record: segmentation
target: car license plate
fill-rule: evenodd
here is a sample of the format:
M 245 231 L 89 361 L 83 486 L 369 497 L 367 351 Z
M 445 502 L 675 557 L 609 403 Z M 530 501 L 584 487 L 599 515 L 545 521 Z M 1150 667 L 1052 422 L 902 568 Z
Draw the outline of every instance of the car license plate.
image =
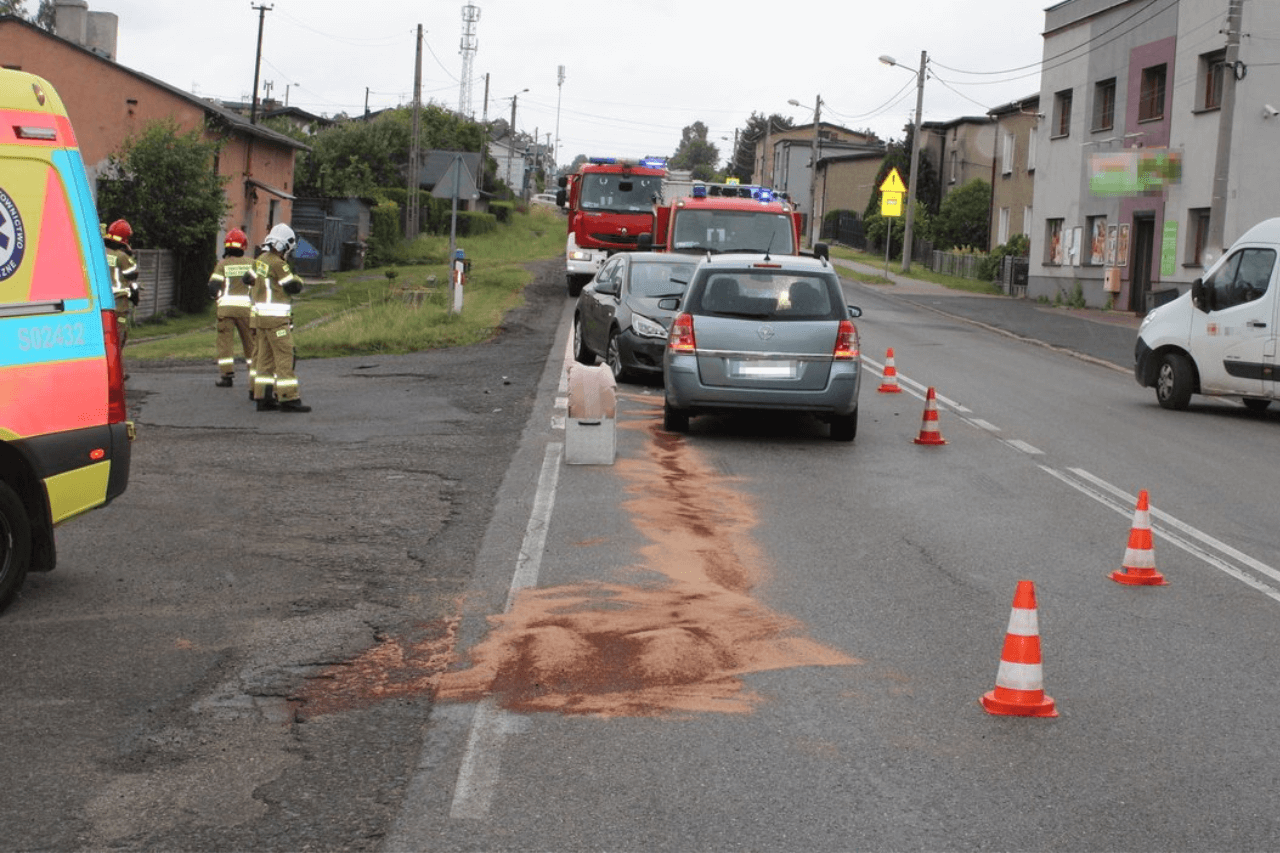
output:
M 749 360 L 734 363 L 731 375 L 735 378 L 783 379 L 794 379 L 797 375 L 797 362 L 793 360 Z

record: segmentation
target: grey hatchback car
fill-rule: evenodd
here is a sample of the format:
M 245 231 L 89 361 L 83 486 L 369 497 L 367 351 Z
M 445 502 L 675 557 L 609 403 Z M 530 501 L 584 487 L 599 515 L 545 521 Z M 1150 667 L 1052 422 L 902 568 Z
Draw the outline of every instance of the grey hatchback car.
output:
M 664 354 L 665 391 L 664 429 L 681 433 L 688 429 L 690 417 L 710 412 L 779 411 L 809 413 L 829 423 L 831 439 L 852 442 L 857 430 L 860 371 L 859 337 L 853 319 L 861 316 L 861 309 L 846 304 L 837 273 L 826 259 L 796 256 L 726 255 L 706 259 L 698 267 L 673 320 Z

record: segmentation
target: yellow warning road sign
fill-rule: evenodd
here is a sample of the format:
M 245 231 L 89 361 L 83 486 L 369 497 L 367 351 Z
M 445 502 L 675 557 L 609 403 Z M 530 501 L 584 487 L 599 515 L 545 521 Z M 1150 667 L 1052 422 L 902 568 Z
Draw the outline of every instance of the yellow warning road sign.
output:
M 894 167 L 879 188 L 882 192 L 891 193 L 897 193 L 901 194 L 906 192 L 907 188 L 903 182 L 897 169 Z
M 900 192 L 883 191 L 882 195 L 880 211 L 881 216 L 888 217 L 898 217 L 902 215 L 902 205 L 904 193 Z

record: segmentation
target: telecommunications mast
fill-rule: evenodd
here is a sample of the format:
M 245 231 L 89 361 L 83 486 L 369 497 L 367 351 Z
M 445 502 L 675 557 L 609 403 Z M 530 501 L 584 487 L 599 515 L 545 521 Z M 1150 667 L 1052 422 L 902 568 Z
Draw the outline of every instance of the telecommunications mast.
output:
M 460 47 L 460 52 L 463 57 L 458 108 L 459 115 L 466 117 L 472 116 L 472 64 L 478 45 L 476 33 L 476 25 L 480 17 L 481 11 L 479 7 L 473 4 L 469 4 L 462 8 L 463 28 Z

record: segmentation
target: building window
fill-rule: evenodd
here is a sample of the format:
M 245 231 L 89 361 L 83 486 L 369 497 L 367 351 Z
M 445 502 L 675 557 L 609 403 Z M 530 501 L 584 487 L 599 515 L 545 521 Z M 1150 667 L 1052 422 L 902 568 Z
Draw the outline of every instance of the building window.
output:
M 1086 234 L 1089 244 L 1085 249 L 1085 263 L 1089 265 L 1102 266 L 1106 264 L 1107 216 L 1093 216 L 1087 218 L 1088 228 Z
M 1011 175 L 1014 169 L 1015 135 L 1011 132 L 1006 132 L 1003 136 L 1002 140 L 1001 157 L 1001 173 L 1004 175 Z
M 1065 250 L 1063 228 L 1064 219 L 1058 218 L 1046 220 L 1046 249 L 1044 263 L 1048 265 L 1062 265 L 1065 261 Z
M 1187 256 L 1186 261 L 1188 265 L 1204 267 L 1204 252 L 1207 242 L 1209 228 L 1210 208 L 1195 208 L 1188 211 L 1189 238 L 1187 242 Z
M 1028 137 L 1027 163 L 1026 167 L 1028 172 L 1033 172 L 1035 168 L 1037 141 L 1037 130 L 1033 128 Z
M 1073 96 L 1071 90 L 1065 90 L 1055 94 L 1054 131 L 1054 138 L 1069 136 Z
M 1093 111 L 1091 130 L 1096 131 L 1111 130 L 1114 125 L 1116 90 L 1116 82 L 1115 77 L 1095 84 Z
M 958 180 L 959 166 L 958 151 L 952 150 L 949 156 L 950 169 L 949 178 L 949 183 L 954 183 Z
M 1022 229 L 1021 233 L 1029 236 L 1031 233 L 1033 219 L 1032 216 L 1032 206 L 1030 205 L 1024 207 Z
M 1199 62 L 1198 109 L 1206 110 L 1219 109 L 1221 104 L 1225 55 L 1225 50 L 1219 50 L 1211 53 L 1202 55 Z
M 1147 68 L 1142 70 L 1138 117 L 1139 121 L 1147 121 L 1163 119 L 1164 109 L 1167 65 L 1162 64 Z
M 1008 207 L 1001 207 L 998 212 L 997 238 L 996 245 L 1003 245 L 1008 242 L 1009 236 L 1010 210 Z

